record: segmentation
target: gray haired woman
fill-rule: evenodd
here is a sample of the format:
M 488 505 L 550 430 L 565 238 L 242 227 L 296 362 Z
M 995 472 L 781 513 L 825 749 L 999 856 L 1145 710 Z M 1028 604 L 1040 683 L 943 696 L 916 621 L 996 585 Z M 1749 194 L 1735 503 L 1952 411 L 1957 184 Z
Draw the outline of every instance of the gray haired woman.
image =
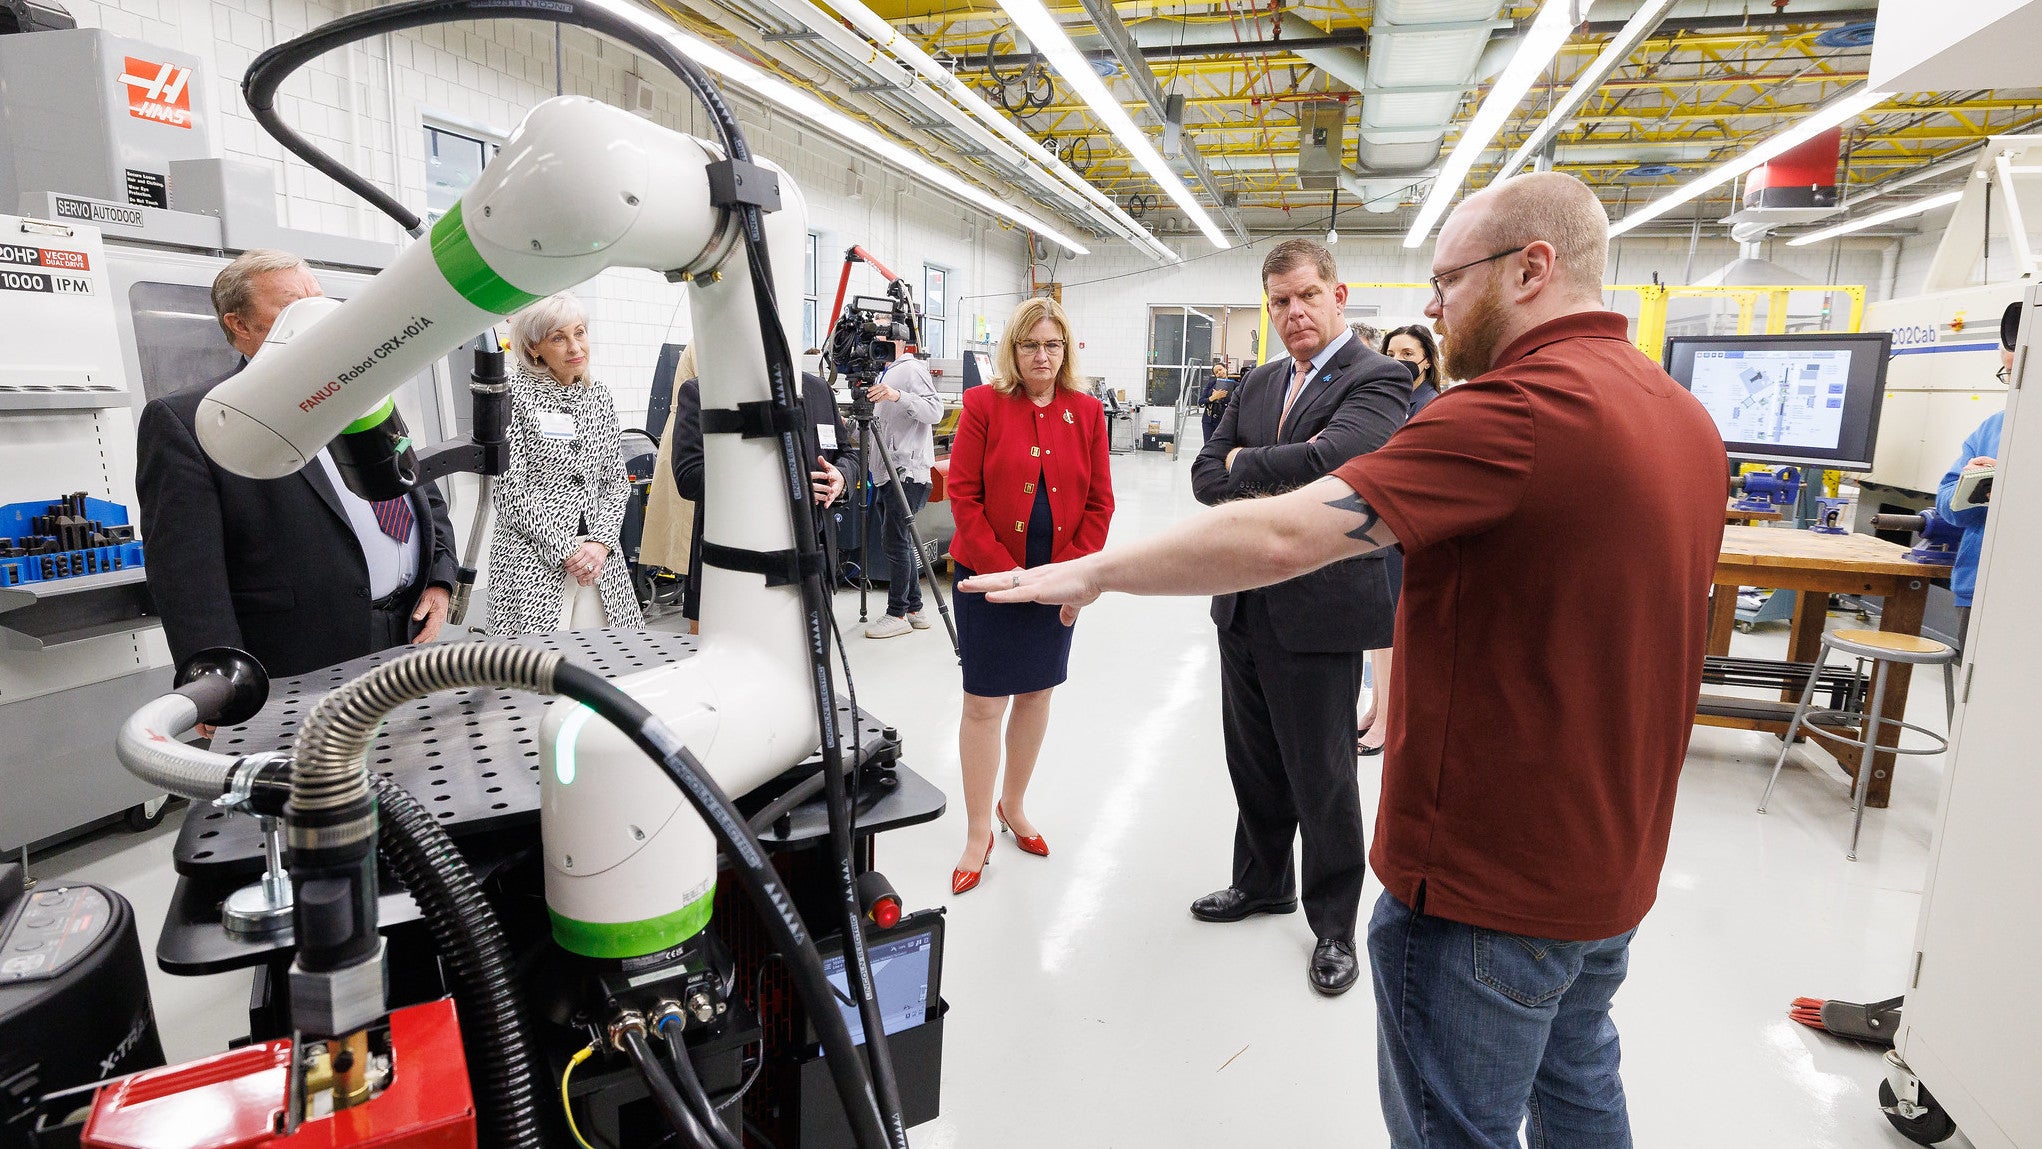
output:
M 624 558 L 618 553 L 621 526 L 631 489 L 622 460 L 620 426 L 611 392 L 592 379 L 587 309 L 573 294 L 560 293 L 533 304 L 512 318 L 512 349 L 519 365 L 511 384 L 510 464 L 494 491 L 495 526 L 490 553 L 490 630 L 500 636 L 601 627 L 642 628 L 643 622 Z

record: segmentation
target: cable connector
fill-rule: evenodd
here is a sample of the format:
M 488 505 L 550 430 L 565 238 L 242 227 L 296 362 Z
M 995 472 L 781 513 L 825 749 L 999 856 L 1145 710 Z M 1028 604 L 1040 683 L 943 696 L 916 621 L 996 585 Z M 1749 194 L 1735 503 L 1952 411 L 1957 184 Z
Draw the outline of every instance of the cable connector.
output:
M 725 1003 L 716 999 L 705 990 L 697 990 L 688 998 L 687 1007 L 689 1015 L 700 1024 L 709 1024 L 726 1011 L 727 1007 Z
M 653 1017 L 654 1028 L 663 1032 L 670 1023 L 685 1030 L 688 1020 L 687 1014 L 680 1003 L 670 1000 L 661 1000 Z
M 776 212 L 783 206 L 777 173 L 761 165 L 729 159 L 710 163 L 706 167 L 712 205 L 725 209 L 741 206 L 756 206 L 763 212 Z
M 627 1009 L 619 1012 L 608 1024 L 606 1034 L 611 1047 L 619 1052 L 628 1052 L 625 1043 L 625 1035 L 634 1033 L 642 1037 L 648 1032 L 646 1017 L 637 1010 Z

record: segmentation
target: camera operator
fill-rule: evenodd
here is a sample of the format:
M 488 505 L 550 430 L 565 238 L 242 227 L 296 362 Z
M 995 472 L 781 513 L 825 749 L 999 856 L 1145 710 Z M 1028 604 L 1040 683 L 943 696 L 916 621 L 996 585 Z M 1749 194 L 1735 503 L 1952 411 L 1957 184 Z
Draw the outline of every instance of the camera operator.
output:
M 919 559 L 915 552 L 910 524 L 889 494 L 876 488 L 898 480 L 910 517 L 926 503 L 931 488 L 929 478 L 934 459 L 933 427 L 944 415 L 930 369 L 902 342 L 898 342 L 893 362 L 865 392 L 874 407 L 873 428 L 895 473 L 887 474 L 881 451 L 873 451 L 865 463 L 874 489 L 872 503 L 888 565 L 888 604 L 886 616 L 873 621 L 864 632 L 867 639 L 893 638 L 931 625 L 923 613 Z

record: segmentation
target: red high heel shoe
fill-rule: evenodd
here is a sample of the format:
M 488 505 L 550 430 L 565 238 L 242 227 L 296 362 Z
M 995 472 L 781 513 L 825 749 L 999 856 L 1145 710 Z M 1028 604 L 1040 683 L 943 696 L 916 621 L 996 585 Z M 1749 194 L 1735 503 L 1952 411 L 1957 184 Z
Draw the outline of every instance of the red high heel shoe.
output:
M 1019 848 L 1031 854 L 1042 857 L 1049 857 L 1049 849 L 1044 838 L 1040 835 L 1032 836 L 1022 836 L 1012 830 L 1004 817 L 1002 803 L 996 802 L 996 819 L 1000 829 L 1013 835 Z
M 960 895 L 977 887 L 981 882 L 985 866 L 989 865 L 991 855 L 993 848 L 993 836 L 989 835 L 988 845 L 984 861 L 980 869 L 976 870 L 953 869 L 951 888 L 953 895 Z

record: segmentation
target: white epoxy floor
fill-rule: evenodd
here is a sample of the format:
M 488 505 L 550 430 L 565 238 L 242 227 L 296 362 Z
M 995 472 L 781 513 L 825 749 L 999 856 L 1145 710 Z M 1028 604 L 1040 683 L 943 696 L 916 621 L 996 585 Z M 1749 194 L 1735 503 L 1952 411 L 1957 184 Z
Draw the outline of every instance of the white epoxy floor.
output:
M 1035 859 L 1002 838 L 981 888 L 950 899 L 947 878 L 963 844 L 962 804 L 935 823 L 883 836 L 879 862 L 911 908 L 949 902 L 943 1116 L 911 1133 L 916 1147 L 962 1149 L 1049 1144 L 1091 1147 L 1387 1146 L 1376 1097 L 1372 1000 L 1365 981 L 1341 999 L 1320 999 L 1304 981 L 1311 939 L 1301 914 L 1216 926 L 1190 919 L 1187 902 L 1227 883 L 1233 809 L 1220 744 L 1217 651 L 1204 600 L 1118 600 L 1092 607 L 1078 625 L 1071 682 L 1061 688 L 1029 808 L 1053 855 Z M 1616 1005 L 1637 1145 L 1651 1149 L 1735 1146 L 1846 1149 L 1908 1145 L 1876 1109 L 1879 1053 L 1795 1026 L 1784 1014 L 1795 995 L 1873 1000 L 1901 992 L 1908 967 L 1941 768 L 1938 758 L 1902 760 L 1890 809 L 1868 811 L 1859 863 L 1843 858 L 1851 818 L 1845 776 L 1820 752 L 1821 771 L 1790 763 L 1768 816 L 1754 810 L 1779 742 L 1767 735 L 1698 727 L 1685 773 L 1659 902 L 1634 944 L 1631 976 Z M 960 706 L 957 672 L 940 627 L 884 642 L 856 638 L 856 595 L 839 598 L 862 705 L 902 730 L 908 764 L 954 796 L 960 792 L 954 735 Z M 171 824 L 143 836 L 112 832 L 33 860 L 34 876 L 99 881 L 136 902 L 149 949 L 171 889 Z M 213 1052 L 245 1029 L 246 975 L 184 980 L 151 972 L 157 1008 L 172 1060 Z M 1152 532 L 1194 511 L 1188 460 L 1138 454 L 1116 457 L 1116 540 Z M 1918 674 L 1909 720 L 1943 729 L 1940 679 Z M 1736 653 L 1783 657 L 1784 626 L 1737 638 Z M 1362 760 L 1363 792 L 1372 822 L 1378 758 Z

